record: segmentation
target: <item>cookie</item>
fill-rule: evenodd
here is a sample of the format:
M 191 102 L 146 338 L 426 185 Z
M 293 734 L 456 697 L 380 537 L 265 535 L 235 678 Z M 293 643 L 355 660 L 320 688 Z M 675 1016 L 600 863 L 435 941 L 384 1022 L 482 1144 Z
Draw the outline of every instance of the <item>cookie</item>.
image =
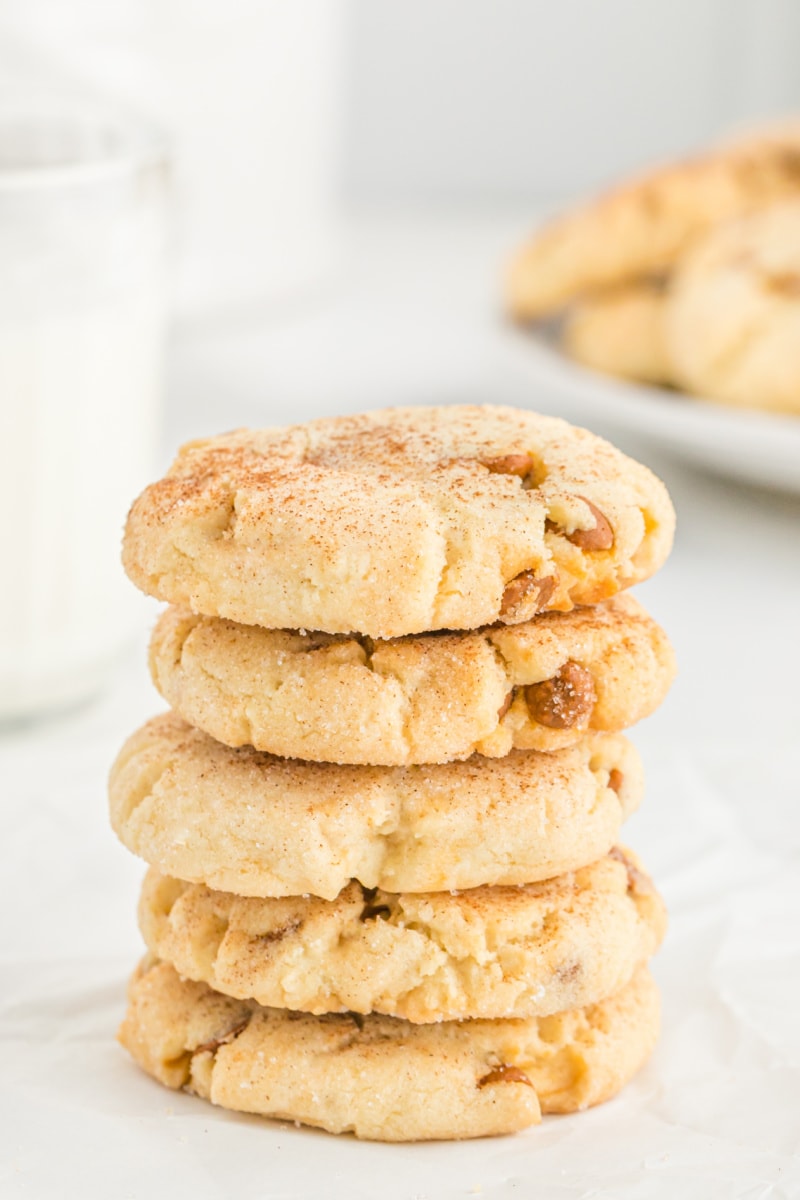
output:
M 111 823 L 125 846 L 163 873 L 239 895 L 285 897 L 309 893 L 333 901 L 350 880 L 396 892 L 421 892 L 535 882 L 580 867 L 604 855 L 617 840 L 621 822 L 639 803 L 643 789 L 641 764 L 633 747 L 619 734 L 587 734 L 578 745 L 558 752 L 514 751 L 504 758 L 474 757 L 466 762 L 417 767 L 340 766 L 279 759 L 248 748 L 230 749 L 169 713 L 150 721 L 127 741 L 110 773 Z
M 596 607 L 546 614 L 518 626 L 496 626 L 473 633 L 435 634 L 383 642 L 357 637 L 267 630 L 169 608 L 154 628 L 150 649 L 151 674 L 158 691 L 181 717 L 230 746 L 250 745 L 281 756 L 351 764 L 400 765 L 455 761 L 475 753 L 502 756 L 513 747 L 554 750 L 576 743 L 587 729 L 619 732 L 653 711 L 663 699 L 674 676 L 674 657 L 666 635 L 631 596 L 619 596 Z
M 763 120 L 741 124 L 728 131 L 717 144 L 723 149 L 756 147 L 761 151 L 765 145 L 774 145 L 780 149 L 800 148 L 800 119 L 795 115 L 784 115 Z
M 776 128 L 763 137 L 749 137 L 696 158 L 653 170 L 544 225 L 513 260 L 508 279 L 507 300 L 510 313 L 519 320 L 533 320 L 557 311 L 579 296 L 667 271 L 699 235 L 719 223 L 800 194 L 800 142 L 793 128 L 782 133 Z
M 571 307 L 565 318 L 562 331 L 564 349 L 573 358 L 592 369 L 616 376 L 653 384 L 671 384 L 675 377 L 668 351 L 664 328 L 666 297 L 664 280 L 640 280 L 594 293 Z
M 686 256 L 675 271 L 666 312 L 666 332 L 676 377 L 681 385 L 705 397 L 733 405 L 789 413 L 800 413 L 800 201 L 776 206 L 715 229 Z
M 457 1019 L 543 1016 L 597 1002 L 617 992 L 658 948 L 666 926 L 666 911 L 652 883 L 630 851 L 617 849 L 590 866 L 541 883 L 514 888 L 486 887 L 458 893 L 394 894 L 350 882 L 333 902 L 305 896 L 276 899 L 243 898 L 148 871 L 139 902 L 139 924 L 146 944 L 154 957 L 170 962 L 182 977 L 202 982 L 225 994 L 269 1006 L 321 1014 L 332 1012 L 384 1013 L 418 1023 Z
M 144 592 L 197 613 L 275 629 L 306 629 L 389 638 L 439 629 L 473 629 L 496 622 L 519 623 L 542 611 L 598 602 L 651 575 L 668 556 L 675 518 L 666 490 L 651 472 L 594 435 L 554 418 L 500 406 L 391 409 L 277 429 L 241 431 L 185 445 L 165 478 L 146 489 L 131 508 L 124 537 L 123 562 L 130 577 Z
M 643 967 L 616 996 L 593 1006 L 543 1018 L 416 1025 L 386 1016 L 296 1014 L 226 997 L 201 983 L 184 980 L 167 963 L 144 964 L 131 983 L 129 1007 L 118 1038 L 142 1068 L 171 1089 L 183 1088 L 225 1108 L 300 1122 L 337 1133 L 352 1132 L 360 1138 L 393 1141 L 464 1138 L 512 1132 L 539 1122 L 540 1113 L 570 1112 L 600 1103 L 615 1095 L 645 1063 L 659 1034 L 659 997 L 653 980 Z

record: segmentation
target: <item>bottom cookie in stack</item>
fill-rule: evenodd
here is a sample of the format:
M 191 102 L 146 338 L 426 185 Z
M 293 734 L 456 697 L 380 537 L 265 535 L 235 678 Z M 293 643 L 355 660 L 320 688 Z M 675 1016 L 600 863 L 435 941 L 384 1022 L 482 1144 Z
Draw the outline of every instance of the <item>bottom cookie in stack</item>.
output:
M 480 1136 L 514 1131 L 538 1121 L 542 1112 L 569 1112 L 608 1100 L 629 1080 L 650 1053 L 658 1033 L 658 994 L 644 964 L 661 942 L 666 923 L 664 905 L 634 855 L 618 848 L 588 867 L 527 887 L 481 887 L 463 893 L 393 894 L 349 884 L 334 902 L 307 897 L 276 899 L 242 898 L 148 872 L 138 914 L 150 957 L 135 975 L 120 1039 L 145 1070 L 172 1088 L 185 1088 L 224 1107 L 289 1119 L 359 1136 L 393 1141 Z
M 143 1068 L 169 1087 L 187 1089 L 221 1107 L 305 1123 L 338 1133 L 351 1132 L 362 1138 L 395 1141 L 474 1137 L 513 1132 L 538 1122 L 542 1113 L 564 1113 L 594 1105 L 614 1096 L 642 1066 L 656 1042 L 659 1026 L 659 997 L 650 973 L 642 967 L 617 994 L 597 1004 L 542 1018 L 454 1021 L 423 1025 L 381 1015 L 334 1014 L 321 1016 L 268 1007 L 228 997 L 200 983 L 182 979 L 171 965 L 156 961 L 145 962 L 132 979 L 128 1012 L 119 1032 L 120 1040 Z

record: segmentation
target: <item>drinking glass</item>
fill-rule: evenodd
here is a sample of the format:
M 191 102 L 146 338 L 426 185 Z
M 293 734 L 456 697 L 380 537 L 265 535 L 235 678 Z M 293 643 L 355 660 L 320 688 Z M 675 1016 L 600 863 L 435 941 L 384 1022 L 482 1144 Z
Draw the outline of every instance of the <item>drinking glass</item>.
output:
M 25 716 L 80 700 L 101 687 L 139 619 L 119 562 L 120 539 L 127 507 L 152 473 L 158 427 L 166 311 L 168 151 L 163 137 L 143 124 L 93 101 L 51 95 L 0 99 L 0 586 L 0 719 Z

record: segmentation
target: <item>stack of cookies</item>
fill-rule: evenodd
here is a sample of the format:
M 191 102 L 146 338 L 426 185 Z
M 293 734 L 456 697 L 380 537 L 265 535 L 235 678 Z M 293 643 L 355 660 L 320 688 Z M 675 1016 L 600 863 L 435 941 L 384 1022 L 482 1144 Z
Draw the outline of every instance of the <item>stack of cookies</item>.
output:
M 149 863 L 138 914 L 148 953 L 133 977 L 120 1039 L 143 1068 L 169 1087 L 186 1089 L 225 1107 L 393 1141 L 506 1133 L 536 1123 L 541 1113 L 579 1110 L 613 1096 L 646 1060 L 658 1033 L 658 996 L 646 964 L 665 932 L 665 910 L 640 862 L 617 844 L 621 823 L 642 799 L 643 779 L 637 754 L 620 732 L 660 704 L 675 670 L 665 633 L 623 589 L 655 572 L 669 553 L 675 519 L 665 488 L 649 471 L 598 438 L 556 419 L 498 406 L 391 410 L 279 429 L 238 432 L 184 446 L 167 475 L 135 501 L 125 535 L 124 566 L 140 589 L 170 603 L 152 634 L 152 679 L 173 710 L 132 735 L 115 762 L 110 785 L 112 823 L 124 844 Z

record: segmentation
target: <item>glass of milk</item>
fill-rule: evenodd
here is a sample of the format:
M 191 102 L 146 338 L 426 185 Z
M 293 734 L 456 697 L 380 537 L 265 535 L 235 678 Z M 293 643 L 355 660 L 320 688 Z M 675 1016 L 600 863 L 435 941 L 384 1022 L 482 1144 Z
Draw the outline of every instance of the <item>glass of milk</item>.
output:
M 165 256 L 168 167 L 166 146 L 157 133 L 91 102 L 50 95 L 24 101 L 0 97 L 0 576 L 0 719 L 23 717 L 78 701 L 99 689 L 138 623 L 137 610 L 119 564 L 119 547 L 127 506 L 152 474 L 157 435 L 165 322 Z

